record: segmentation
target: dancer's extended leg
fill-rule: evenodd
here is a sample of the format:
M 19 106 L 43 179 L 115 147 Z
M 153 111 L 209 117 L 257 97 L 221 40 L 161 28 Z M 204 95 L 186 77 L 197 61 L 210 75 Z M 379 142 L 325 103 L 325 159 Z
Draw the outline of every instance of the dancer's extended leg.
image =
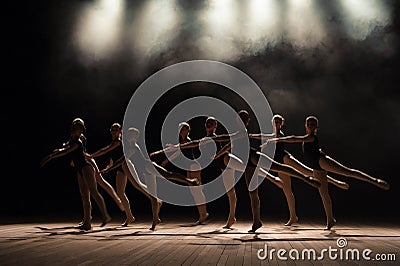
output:
M 285 155 L 283 159 L 284 159 L 284 163 L 288 165 L 293 167 L 304 174 L 308 176 L 313 176 L 313 172 L 312 168 L 308 167 L 299 161 L 294 157 L 291 155 Z M 328 175 L 327 177 L 328 179 L 328 183 L 329 183 L 336 186 L 337 187 L 342 189 L 347 190 L 349 189 L 349 185 L 347 183 L 333 178 Z
M 270 158 L 270 157 L 263 153 L 259 152 L 255 153 L 257 154 L 250 154 L 253 164 L 257 165 L 257 163 L 259 164 L 261 168 L 268 168 L 272 171 L 286 174 L 290 176 L 298 178 L 310 185 L 317 188 L 319 187 L 319 182 L 311 177 L 305 175 L 291 166 L 283 164 L 276 162 Z
M 96 179 L 97 182 L 103 190 L 110 195 L 116 203 L 120 210 L 123 211 L 124 211 L 124 206 L 122 203 L 120 198 L 112 186 L 105 180 L 100 172 L 96 163 L 94 159 L 91 159 L 90 161 L 95 169 Z
M 147 167 L 149 172 L 156 175 L 160 175 L 167 179 L 175 181 L 188 185 L 199 185 L 199 180 L 196 178 L 190 178 L 183 175 L 179 173 L 175 172 L 171 172 L 167 170 L 159 165 L 153 162 L 153 165 L 156 171 L 154 171 L 154 169 L 150 167 Z
M 325 156 L 320 158 L 319 163 L 321 167 L 327 171 L 353 178 L 370 183 L 382 189 L 387 190 L 390 188 L 389 184 L 384 180 L 373 177 L 359 170 L 349 168 L 343 165 L 332 158 L 328 156 Z

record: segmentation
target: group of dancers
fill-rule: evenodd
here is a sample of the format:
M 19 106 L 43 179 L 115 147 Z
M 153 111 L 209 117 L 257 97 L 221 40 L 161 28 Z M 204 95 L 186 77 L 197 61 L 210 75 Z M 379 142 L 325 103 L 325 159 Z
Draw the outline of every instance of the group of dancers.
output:
M 75 227 L 82 230 L 92 229 L 91 198 L 94 199 L 100 210 L 102 217 L 102 227 L 111 221 L 104 200 L 97 188 L 97 183 L 113 198 L 121 211 L 125 212 L 126 219 L 120 226 L 127 226 L 136 220 L 125 192 L 128 179 L 133 186 L 150 200 L 152 209 L 152 224 L 149 230 L 154 230 L 160 222 L 159 214 L 163 201 L 157 197 L 157 187 L 156 176 L 189 186 L 200 186 L 211 181 L 221 175 L 229 202 L 229 214 L 224 228 L 230 229 L 236 221 L 236 210 L 235 173 L 238 172 L 244 175 L 249 194 L 253 219 L 253 223 L 249 232 L 254 233 L 262 226 L 258 188 L 252 184 L 252 176 L 260 176 L 267 179 L 284 191 L 290 216 L 285 225 L 289 226 L 298 222 L 294 195 L 292 191 L 291 177 L 298 178 L 314 188 L 318 189 L 326 216 L 326 230 L 330 230 L 336 223 L 333 213 L 332 202 L 329 194 L 328 183 L 347 191 L 349 185 L 328 175 L 329 172 L 367 182 L 387 191 L 390 186 L 385 180 L 373 177 L 359 170 L 350 168 L 338 162 L 323 152 L 319 145 L 317 133 L 318 127 L 318 117 L 308 116 L 305 120 L 305 134 L 301 136 L 285 136 L 282 130 L 285 120 L 283 116 L 277 114 L 272 117 L 273 132 L 253 134 L 248 133 L 247 128 L 250 122 L 249 112 L 241 109 L 237 114 L 237 131 L 232 133 L 216 135 L 218 123 L 213 116 L 208 117 L 205 122 L 205 137 L 198 140 L 191 140 L 189 136 L 191 128 L 188 122 L 183 122 L 178 125 L 179 143 L 151 153 L 146 158 L 137 142 L 141 136 L 138 129 L 131 127 L 123 132 L 121 124 L 113 123 L 110 128 L 111 142 L 106 146 L 90 154 L 86 148 L 86 125 L 80 117 L 72 121 L 69 140 L 40 161 L 42 167 L 51 160 L 63 156 L 68 156 L 76 172 L 83 206 L 83 220 Z M 202 169 L 196 161 L 195 151 L 202 145 L 216 145 L 217 151 L 209 165 Z M 203 224 L 209 216 L 204 194 L 201 190 L 193 190 L 193 197 L 197 205 L 199 216 L 195 224 Z M 285 143 L 302 143 L 303 159 L 299 161 L 285 149 Z M 95 158 L 108 155 L 110 162 L 104 169 L 100 170 L 95 162 Z M 112 171 L 116 173 L 116 190 L 101 176 Z M 191 160 L 185 171 L 170 162 L 184 157 Z M 247 158 L 240 158 L 244 155 L 234 154 L 232 147 L 242 147 L 250 151 Z M 276 144 L 273 158 L 262 151 L 272 142 Z M 258 147 L 249 147 L 248 138 L 265 141 Z M 157 155 L 168 155 L 160 163 L 154 162 Z M 122 134 L 128 143 L 124 153 L 122 145 Z M 277 173 L 276 177 L 269 172 Z

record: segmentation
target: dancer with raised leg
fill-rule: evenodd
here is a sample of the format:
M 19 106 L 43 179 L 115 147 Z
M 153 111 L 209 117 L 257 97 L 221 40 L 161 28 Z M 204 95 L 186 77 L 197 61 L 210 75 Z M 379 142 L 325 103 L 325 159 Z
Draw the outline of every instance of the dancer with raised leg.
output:
M 125 155 L 113 163 L 113 165 L 106 170 L 109 171 L 116 169 L 122 165 L 124 172 L 128 174 L 128 178 L 135 180 L 134 184 L 150 198 L 152 204 L 153 222 L 150 229 L 153 230 L 161 221 L 159 218 L 159 213 L 162 201 L 156 197 L 157 193 L 156 176 L 160 176 L 170 180 L 176 181 L 188 185 L 198 185 L 197 180 L 188 178 L 178 173 L 168 171 L 161 166 L 145 158 L 140 147 L 137 143 L 140 133 L 138 129 L 131 127 L 124 133 L 126 137 L 128 145 L 125 151 Z M 137 184 L 140 181 L 139 176 L 143 177 L 146 184 L 141 183 Z M 124 159 L 129 157 L 129 160 Z
M 89 162 L 91 163 L 95 170 L 95 175 L 97 184 L 107 193 L 108 193 L 110 197 L 114 200 L 118 207 L 121 211 L 124 211 L 124 208 L 120 198 L 119 197 L 114 189 L 111 185 L 111 184 L 106 181 L 100 172 L 100 171 L 94 159 L 90 158 L 87 157 L 87 139 L 85 135 L 83 135 L 87 132 L 83 132 L 79 137 L 82 143 L 84 151 L 84 153 Z M 65 142 L 67 143 L 63 143 L 62 148 L 66 148 L 66 147 L 70 146 L 70 141 Z M 70 162 L 70 166 L 74 168 L 74 164 L 72 160 Z M 84 222 L 82 221 L 78 224 L 80 225 Z
M 177 151 L 168 158 L 164 160 L 161 164 L 161 166 L 166 168 L 166 169 L 170 168 L 170 171 L 182 173 L 180 174 L 185 175 L 190 179 L 196 179 L 199 185 L 201 182 L 201 175 L 200 166 L 194 161 L 195 157 L 195 153 L 194 148 L 191 148 L 180 151 Z M 191 129 L 190 125 L 186 122 L 182 122 L 178 124 L 179 139 L 179 143 L 182 144 L 190 142 L 191 140 L 189 136 Z M 193 224 L 198 225 L 203 224 L 209 216 L 206 205 L 205 203 L 199 203 L 195 206 L 197 206 L 199 217 L 197 221 Z M 196 202 L 205 202 L 205 196 L 202 190 L 191 190 L 192 194 Z M 191 170 L 186 170 L 176 166 L 170 162 L 174 161 L 181 165 L 186 161 L 181 159 L 188 159 L 192 161 L 189 166 L 184 167 Z M 185 158 L 181 157 L 184 156 Z
M 108 154 L 109 156 L 109 163 L 106 168 L 99 172 L 107 172 L 109 168 L 113 165 L 113 162 L 119 159 L 123 156 L 122 138 L 122 126 L 118 123 L 112 123 L 110 130 L 111 138 L 112 140 L 110 144 L 106 146 L 91 154 L 87 154 L 88 158 L 92 159 Z M 115 169 L 116 175 L 116 183 L 117 195 L 121 200 L 126 217 L 126 220 L 122 224 L 124 227 L 135 221 L 135 218 L 132 213 L 129 201 L 125 193 L 126 186 L 127 182 L 127 176 L 123 170 L 122 166 Z
M 237 199 L 235 189 L 235 179 L 234 175 L 235 171 L 231 168 L 227 168 L 223 157 L 213 160 L 208 166 L 203 169 L 201 173 L 201 180 L 202 184 L 208 183 L 217 177 L 217 176 L 222 175 L 222 180 L 225 187 L 228 198 L 229 204 L 229 213 L 227 221 L 223 228 L 230 229 L 232 225 L 236 222 L 236 216 L 235 218 Z M 206 137 L 216 137 L 216 132 L 218 124 L 216 119 L 210 116 L 206 119 L 205 123 Z M 216 152 L 219 152 L 222 148 L 222 142 L 215 142 L 217 148 Z M 204 152 L 205 151 L 209 150 L 204 146 L 208 145 L 206 143 L 203 147 Z M 212 143 L 209 144 L 213 145 Z
M 313 176 L 319 180 L 321 184 L 319 191 L 324 207 L 327 220 L 326 227 L 325 229 L 329 230 L 336 224 L 336 220 L 333 216 L 332 203 L 328 190 L 328 186 L 327 173 L 329 172 L 353 178 L 372 184 L 382 189 L 387 190 L 390 188 L 389 184 L 384 180 L 373 177 L 359 170 L 348 168 L 327 155 L 320 149 L 317 135 L 318 121 L 317 117 L 313 116 L 308 116 L 305 121 L 306 134 L 302 136 L 290 136 L 274 138 L 268 140 L 260 146 L 262 148 L 270 142 L 302 143 L 303 153 L 308 165 L 310 165 L 313 169 Z
M 275 148 L 274 161 L 284 164 L 289 165 L 293 167 L 304 174 L 308 176 L 313 176 L 313 172 L 312 169 L 306 166 L 299 161 L 288 152 L 285 149 L 284 142 L 277 142 Z M 285 223 L 285 226 L 289 226 L 293 224 L 298 222 L 298 217 L 296 213 L 295 202 L 295 198 L 293 194 L 291 182 L 291 176 L 281 172 L 277 174 L 283 183 L 283 189 L 286 199 L 289 211 L 290 217 L 287 223 Z M 282 129 L 285 119 L 281 115 L 277 114 L 273 116 L 272 121 L 274 132 L 269 134 L 259 133 L 261 134 L 249 134 L 249 137 L 254 139 L 271 138 L 281 137 L 284 136 Z M 347 190 L 349 187 L 347 183 L 340 181 L 328 176 L 328 182 L 342 189 Z
M 248 232 L 254 232 L 263 225 L 260 218 L 260 206 L 257 187 L 254 187 L 250 182 L 255 171 L 257 169 L 257 174 L 269 180 L 281 188 L 283 188 L 281 180 L 269 173 L 266 169 L 270 165 L 277 172 L 282 172 L 298 178 L 315 187 L 319 187 L 319 182 L 303 174 L 292 167 L 287 165 L 281 164 L 272 160 L 269 156 L 258 151 L 254 148 L 250 147 L 250 151 L 247 162 L 245 164 L 243 159 L 231 153 L 232 144 L 235 144 L 239 149 L 244 151 L 248 149 L 248 142 L 242 141 L 249 136 L 246 128 L 250 121 L 249 113 L 245 110 L 238 111 L 237 125 L 238 129 L 236 132 L 228 134 L 218 135 L 214 137 L 206 138 L 183 144 L 172 145 L 163 150 L 165 152 L 170 152 L 180 148 L 181 149 L 185 149 L 195 147 L 206 144 L 213 141 L 220 142 L 228 142 L 215 156 L 215 160 L 223 156 L 225 164 L 226 163 L 230 162 L 230 167 L 234 171 L 245 173 L 246 183 L 248 187 L 250 196 L 253 215 L 253 224 L 252 229 Z
M 101 226 L 105 226 L 111 219 L 110 215 L 108 214 L 104 200 L 100 193 L 98 192 L 94 166 L 85 158 L 83 144 L 81 140 L 81 136 L 86 130 L 83 119 L 77 118 L 73 120 L 71 127 L 71 138 L 68 145 L 56 150 L 41 161 L 41 166 L 45 165 L 52 160 L 63 156 L 70 155 L 77 174 L 79 187 L 81 195 L 84 214 L 83 222 L 76 228 L 84 230 L 89 230 L 92 228 L 91 221 L 91 211 L 92 209 L 90 197 L 94 198 L 101 212 L 103 220 Z

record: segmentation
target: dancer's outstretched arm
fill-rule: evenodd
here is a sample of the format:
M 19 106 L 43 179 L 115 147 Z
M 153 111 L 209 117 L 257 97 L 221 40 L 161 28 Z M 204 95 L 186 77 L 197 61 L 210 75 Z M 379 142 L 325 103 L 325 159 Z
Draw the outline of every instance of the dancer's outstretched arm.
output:
M 182 144 L 168 145 L 168 147 L 158 151 L 150 153 L 150 157 L 151 157 L 158 154 L 175 151 L 179 149 L 185 149 L 196 148 L 200 145 L 204 145 L 214 141 L 217 142 L 227 142 L 241 138 L 247 135 L 243 134 L 245 133 L 234 132 L 236 133 L 227 134 L 223 134 L 215 136 L 207 137 L 198 140 L 194 140 Z
M 95 158 L 106 154 L 112 150 L 116 148 L 120 145 L 121 145 L 120 142 L 114 141 L 112 143 L 102 148 L 91 154 L 85 154 L 90 158 Z
M 260 134 L 249 134 L 249 138 L 260 140 L 267 138 L 268 139 L 273 138 L 276 136 L 272 133 L 268 134 L 262 133 L 258 133 Z
M 125 161 L 125 156 L 122 156 L 111 165 L 106 167 L 103 171 L 102 169 L 102 173 L 107 173 L 119 167 L 120 166 L 122 166 Z
M 41 160 L 40 164 L 43 166 L 53 159 L 64 156 L 78 148 L 78 145 L 76 144 L 72 144 L 59 149 L 55 149 L 52 153 Z
M 214 160 L 217 159 L 227 153 L 231 150 L 232 146 L 231 142 L 227 143 L 214 157 Z
M 177 150 L 176 152 L 166 159 L 161 163 L 161 166 L 164 167 L 171 161 L 172 161 L 178 157 L 181 153 L 180 150 Z
M 314 136 L 310 134 L 307 134 L 303 136 L 296 136 L 294 135 L 282 137 L 272 138 L 268 139 L 266 142 L 261 145 L 260 144 L 260 148 L 264 148 L 265 147 L 271 142 L 283 142 L 292 143 L 309 142 L 313 142 L 315 138 L 314 137 Z

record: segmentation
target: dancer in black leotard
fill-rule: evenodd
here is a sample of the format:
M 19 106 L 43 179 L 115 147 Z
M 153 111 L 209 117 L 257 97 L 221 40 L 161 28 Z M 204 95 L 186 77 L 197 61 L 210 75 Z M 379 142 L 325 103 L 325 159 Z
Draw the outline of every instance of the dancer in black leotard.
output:
M 112 220 L 107 211 L 105 203 L 103 198 L 97 190 L 97 185 L 94 166 L 85 158 L 84 151 L 84 146 L 81 139 L 81 135 L 86 131 L 83 119 L 77 118 L 73 120 L 71 127 L 71 138 L 67 146 L 54 150 L 54 152 L 46 157 L 41 162 L 42 167 L 52 159 L 68 155 L 70 156 L 77 174 L 84 212 L 83 222 L 77 228 L 84 230 L 89 230 L 92 228 L 91 223 L 91 206 L 90 195 L 94 198 L 102 214 L 103 218 L 102 227 Z
M 300 162 L 289 153 L 285 150 L 285 146 L 284 142 L 277 142 L 275 148 L 274 161 L 284 164 L 289 165 L 293 167 L 304 174 L 308 176 L 312 176 L 313 174 L 312 169 L 306 166 Z M 298 222 L 298 217 L 296 214 L 295 203 L 295 199 L 292 190 L 291 184 L 291 180 L 290 176 L 282 172 L 278 174 L 283 183 L 283 189 L 287 202 L 290 216 L 289 221 L 284 225 L 289 226 L 294 223 Z M 256 139 L 268 138 L 283 137 L 284 135 L 281 129 L 284 124 L 284 118 L 280 115 L 277 114 L 273 116 L 272 121 L 274 132 L 270 134 L 250 134 L 249 137 Z M 348 189 L 348 184 L 342 181 L 337 180 L 332 178 L 333 177 L 328 176 L 328 181 L 338 187 L 344 189 Z
M 116 161 L 107 171 L 110 171 L 116 169 L 122 165 L 123 169 L 125 173 L 130 173 L 132 179 L 140 181 L 140 177 L 145 180 L 145 184 L 141 183 L 139 187 L 148 195 L 152 203 L 153 221 L 151 230 L 154 230 L 157 224 L 161 222 L 158 215 L 161 207 L 161 200 L 156 198 L 157 193 L 156 180 L 156 176 L 161 176 L 167 179 L 179 182 L 188 185 L 198 185 L 198 181 L 195 179 L 191 179 L 184 176 L 182 174 L 168 171 L 161 166 L 145 158 L 137 142 L 140 133 L 138 129 L 132 127 L 125 133 L 124 133 L 129 144 L 126 148 L 125 155 Z M 142 188 L 147 187 L 148 192 Z M 127 160 L 124 158 L 130 158 Z M 135 178 L 132 176 L 135 175 Z
M 118 123 L 113 123 L 110 128 L 110 132 L 112 140 L 110 144 L 87 156 L 89 158 L 94 158 L 102 156 L 108 154 L 110 161 L 106 168 L 99 172 L 107 172 L 108 170 L 113 164 L 116 160 L 120 159 L 123 155 L 122 138 L 121 140 L 122 132 L 122 126 Z M 122 224 L 122 226 L 127 226 L 136 220 L 132 213 L 130 206 L 129 201 L 125 193 L 126 186 L 127 180 L 127 174 L 124 173 L 122 166 L 120 166 L 115 169 L 116 175 L 116 183 L 117 193 L 123 205 L 125 212 L 126 216 L 126 220 Z
M 161 164 L 161 166 L 166 168 L 173 172 L 178 172 L 186 176 L 191 179 L 196 179 L 199 184 L 201 184 L 201 174 L 200 167 L 198 163 L 194 162 L 195 156 L 195 152 L 194 148 L 190 148 L 181 151 L 177 151 L 168 158 L 164 160 Z M 190 142 L 191 140 L 189 136 L 191 129 L 190 125 L 186 122 L 182 122 L 178 124 L 179 139 L 179 143 L 182 144 Z M 199 216 L 198 220 L 194 223 L 197 225 L 203 224 L 205 222 L 209 215 L 207 208 L 205 203 L 200 203 L 196 205 L 198 210 Z M 192 190 L 192 194 L 196 202 L 205 202 L 205 198 L 204 194 L 202 190 Z M 190 171 L 185 170 L 170 163 L 170 161 L 175 161 L 179 165 L 184 165 L 184 159 L 188 159 L 191 160 L 190 165 L 186 165 L 185 169 L 190 169 Z
M 83 132 L 79 138 L 81 140 L 83 147 L 84 153 L 88 161 L 91 163 L 95 170 L 95 175 L 97 184 L 107 192 L 117 205 L 121 211 L 124 211 L 124 208 L 122 204 L 121 200 L 117 194 L 114 189 L 104 178 L 100 172 L 100 171 L 94 159 L 92 158 L 87 157 L 87 139 Z M 70 139 L 67 143 L 63 143 L 62 147 L 64 148 L 69 146 L 70 144 Z M 70 166 L 74 168 L 74 165 L 73 160 L 70 160 Z M 83 224 L 82 220 L 78 225 L 78 226 Z
M 224 162 L 224 158 L 222 156 L 217 159 L 213 160 L 208 166 L 202 169 L 201 176 L 201 182 L 204 184 L 210 182 L 218 176 L 222 174 L 222 179 L 225 187 L 229 202 L 229 213 L 227 221 L 223 228 L 229 229 L 237 221 L 235 216 L 237 199 L 234 184 L 235 186 L 234 170 L 230 168 L 227 168 Z M 217 120 L 213 117 L 208 117 L 205 122 L 206 138 L 213 138 L 217 137 L 216 133 L 217 125 L 218 125 Z M 217 154 L 222 148 L 222 142 L 215 142 Z M 215 145 L 212 143 L 203 145 L 203 150 L 207 152 L 207 145 Z M 212 154 L 205 155 L 212 157 Z
M 268 166 L 268 162 L 271 162 L 271 167 L 277 172 L 283 172 L 292 176 L 299 178 L 313 186 L 317 187 L 319 186 L 319 182 L 309 178 L 292 167 L 275 162 L 271 158 L 251 147 L 249 157 L 245 164 L 244 162 L 244 158 L 240 158 L 230 152 L 232 146 L 235 145 L 240 150 L 247 150 L 248 143 L 242 140 L 248 137 L 247 127 L 250 121 L 249 113 L 244 110 L 238 111 L 238 131 L 230 134 L 226 134 L 201 140 L 193 141 L 188 143 L 171 146 L 165 149 L 165 151 L 177 149 L 177 148 L 184 149 L 206 144 L 208 141 L 225 142 L 229 142 L 215 156 L 215 160 L 223 156 L 226 166 L 230 161 L 230 167 L 235 171 L 244 172 L 250 196 L 253 215 L 253 224 L 252 229 L 248 232 L 255 232 L 262 224 L 260 217 L 260 207 L 257 186 L 253 187 L 250 183 L 254 172 L 257 168 L 258 174 L 268 179 L 281 188 L 282 188 L 282 184 L 279 178 L 275 177 L 265 170 Z M 256 167 L 260 159 L 260 167 Z M 244 123 L 245 127 L 242 126 Z
M 262 147 L 268 144 L 268 142 L 283 142 L 296 143 L 301 142 L 305 159 L 309 165 L 313 168 L 313 174 L 321 183 L 319 190 L 323 203 L 327 219 L 326 229 L 331 229 L 331 227 L 335 225 L 336 221 L 333 216 L 331 199 L 329 195 L 328 189 L 327 172 L 332 172 L 341 175 L 354 178 L 363 181 L 370 183 L 384 190 L 388 190 L 390 186 L 385 180 L 375 178 L 361 171 L 349 168 L 336 161 L 327 155 L 320 149 L 317 135 L 316 135 L 318 127 L 318 119 L 314 116 L 308 116 L 305 123 L 306 133 L 304 136 L 291 136 L 275 138 L 267 140 L 268 141 L 260 146 Z

